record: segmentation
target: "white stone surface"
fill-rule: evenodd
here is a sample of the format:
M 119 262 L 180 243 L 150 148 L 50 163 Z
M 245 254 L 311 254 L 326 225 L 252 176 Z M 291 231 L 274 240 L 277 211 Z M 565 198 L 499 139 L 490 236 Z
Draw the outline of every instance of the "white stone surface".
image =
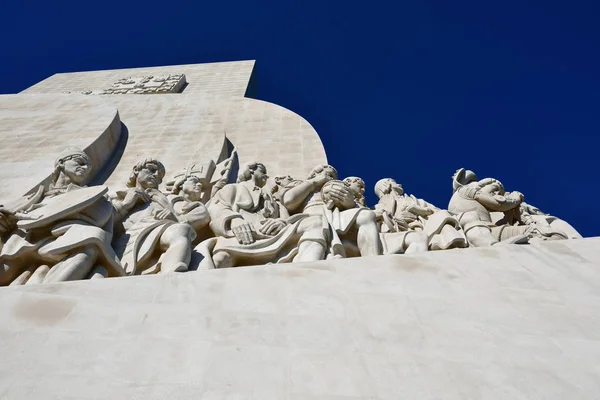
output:
M 13 399 L 359 399 L 597 399 L 600 385 L 600 237 L 523 246 L 509 245 L 404 255 L 219 270 L 173 275 L 122 278 L 35 286 L 0 288 L 0 398 Z
M 159 157 L 167 169 L 167 180 L 190 164 L 219 159 L 223 152 L 227 136 L 237 149 L 240 165 L 261 160 L 273 175 L 290 175 L 303 179 L 315 165 L 327 162 L 324 148 L 318 135 L 308 122 L 293 112 L 275 104 L 244 97 L 255 61 L 234 62 L 56 74 L 19 94 L 0 96 L 0 132 L 5 139 L 0 170 L 0 202 L 9 201 L 27 192 L 51 173 L 53 161 L 64 147 L 73 146 L 97 153 L 98 157 L 91 156 L 105 161 L 118 143 L 121 150 L 116 170 L 105 172 L 93 183 L 105 183 L 112 188 L 118 188 L 126 183 L 132 166 L 142 158 L 150 156 Z M 136 94 L 100 95 L 63 94 L 67 91 L 102 90 L 120 79 L 131 76 L 175 74 L 184 72 L 188 85 L 181 94 L 142 95 Z M 121 121 L 126 128 L 122 142 L 118 142 L 121 132 Z
M 52 76 L 23 91 L 22 93 L 62 93 L 68 91 L 101 91 L 109 87 L 120 79 L 148 75 L 185 74 L 188 85 L 180 95 L 198 94 L 225 97 L 244 97 L 254 66 L 254 60 L 243 61 L 151 67 L 65 73 L 59 73 Z
M 0 135 L 2 139 L 2 147 L 0 153 L 0 205 L 21 196 L 35 187 L 53 172 L 55 158 L 67 147 L 77 147 L 85 150 L 92 160 L 93 168 L 92 174 L 96 175 L 117 145 L 121 134 L 121 121 L 116 107 L 104 98 L 79 95 L 0 95 Z

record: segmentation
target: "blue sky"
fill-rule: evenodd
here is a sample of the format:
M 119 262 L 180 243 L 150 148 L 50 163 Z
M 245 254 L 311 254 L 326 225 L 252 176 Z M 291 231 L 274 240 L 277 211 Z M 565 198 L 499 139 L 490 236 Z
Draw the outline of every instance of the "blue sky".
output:
M 373 185 L 381 177 L 395 177 L 408 191 L 444 209 L 451 195 L 451 175 L 459 166 L 474 170 L 481 178 L 491 176 L 500 179 L 508 190 L 523 191 L 526 201 L 573 224 L 585 236 L 600 235 L 600 213 L 594 210 L 599 197 L 600 65 L 600 2 L 556 1 L 396 1 L 380 2 L 330 1 L 134 1 L 58 2 L 11 0 L 3 3 L 0 31 L 0 93 L 15 93 L 57 72 L 256 59 L 257 97 L 286 107 L 305 117 L 320 134 L 330 160 L 342 176 L 362 176 L 368 184 L 368 204 L 374 205 Z

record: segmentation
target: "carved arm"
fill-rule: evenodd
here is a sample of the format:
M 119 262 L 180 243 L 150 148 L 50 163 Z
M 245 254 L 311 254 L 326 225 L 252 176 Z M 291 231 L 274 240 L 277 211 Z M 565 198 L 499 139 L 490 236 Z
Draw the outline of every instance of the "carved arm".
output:
M 282 198 L 282 202 L 285 207 L 292 212 L 293 211 L 301 211 L 299 209 L 308 196 L 309 196 L 314 192 L 315 188 L 315 184 L 310 181 L 304 181 L 296 186 L 289 189 L 283 194 Z

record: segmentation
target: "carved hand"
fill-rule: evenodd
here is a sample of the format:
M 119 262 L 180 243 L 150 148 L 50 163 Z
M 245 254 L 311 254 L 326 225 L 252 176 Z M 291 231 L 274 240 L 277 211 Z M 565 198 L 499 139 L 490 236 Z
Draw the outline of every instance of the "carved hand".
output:
M 147 203 L 151 201 L 150 195 L 144 191 L 140 189 L 136 188 L 132 188 L 128 190 L 128 191 L 123 201 L 124 206 L 128 208 L 132 208 L 139 202 L 143 203 Z
M 240 244 L 248 245 L 255 242 L 253 235 L 254 229 L 252 225 L 246 221 L 241 218 L 236 218 L 231 221 L 231 228 L 236 238 Z
M 269 219 L 271 218 L 261 221 L 262 226 L 259 228 L 259 232 L 266 235 L 276 235 L 288 224 L 284 221 L 279 219 Z
M 164 220 L 169 219 L 174 221 L 178 220 L 176 216 L 169 210 L 168 209 L 164 209 L 159 211 L 154 214 L 155 219 L 160 220 Z
M 354 198 L 354 194 L 349 188 L 345 187 L 332 187 L 329 193 L 331 198 L 337 206 L 343 209 L 347 209 L 355 207 Z
M 523 202 L 524 200 L 524 195 L 520 192 L 516 191 L 512 191 L 508 196 L 510 198 L 519 203 L 519 204 Z
M 332 179 L 330 175 L 323 173 L 321 173 L 316 176 L 315 177 L 310 179 L 309 182 L 310 182 L 314 185 L 315 189 L 321 189 L 321 188 L 324 184 Z
M 540 230 L 536 225 L 528 225 L 524 233 L 526 235 L 530 238 L 537 236 L 543 236 Z

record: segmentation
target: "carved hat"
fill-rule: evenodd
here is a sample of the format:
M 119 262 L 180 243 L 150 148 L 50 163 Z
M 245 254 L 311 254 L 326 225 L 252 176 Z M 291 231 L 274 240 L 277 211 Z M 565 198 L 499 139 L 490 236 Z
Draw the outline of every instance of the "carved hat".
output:
M 83 151 L 77 148 L 71 147 L 62 151 L 55 160 L 54 165 L 54 170 L 52 174 L 52 184 L 56 183 L 60 175 L 61 171 L 61 163 L 70 159 L 76 158 L 80 158 L 84 159 L 89 167 L 89 171 L 93 170 L 92 169 L 92 162 L 89 156 Z
M 71 147 L 62 151 L 56 159 L 54 165 L 56 168 L 60 164 L 61 160 L 63 162 L 70 159 L 78 157 L 83 158 L 91 168 L 92 162 L 89 156 L 83 151 L 77 148 Z
M 459 168 L 452 177 L 453 181 L 453 192 L 457 190 L 457 189 L 470 183 L 478 181 L 476 174 L 472 171 L 464 168 Z

